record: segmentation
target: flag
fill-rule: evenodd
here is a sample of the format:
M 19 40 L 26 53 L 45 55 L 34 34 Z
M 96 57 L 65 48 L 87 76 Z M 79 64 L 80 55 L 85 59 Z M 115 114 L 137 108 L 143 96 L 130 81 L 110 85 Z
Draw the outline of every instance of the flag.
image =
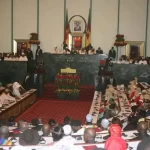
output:
M 69 36 L 69 29 L 68 16 L 68 9 L 66 9 L 66 10 L 65 14 L 66 12 L 65 18 L 64 31 L 64 41 L 68 46 Z
M 91 7 L 89 10 L 88 22 L 87 27 L 86 40 L 86 46 L 89 46 L 87 45 L 91 44 Z

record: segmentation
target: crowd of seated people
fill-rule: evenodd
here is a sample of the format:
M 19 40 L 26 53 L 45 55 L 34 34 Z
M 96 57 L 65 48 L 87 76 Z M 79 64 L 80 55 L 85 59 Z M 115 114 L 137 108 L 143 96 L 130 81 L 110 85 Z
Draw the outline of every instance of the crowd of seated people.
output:
M 71 49 L 68 48 L 67 44 L 64 43 L 63 50 L 63 52 L 59 51 L 56 46 L 55 49 L 54 47 L 53 53 L 58 54 L 62 54 L 60 53 L 67 54 L 103 54 L 103 51 L 99 46 L 97 50 L 94 48 L 93 47 L 90 43 L 87 47 L 86 47 L 79 49 L 78 50 L 74 48 L 74 47 L 73 45 Z
M 142 147 L 143 150 L 147 150 L 148 144 L 148 139 L 150 139 L 148 131 L 148 125 L 145 118 L 150 116 L 150 105 L 144 105 L 144 100 L 146 95 L 149 95 L 149 89 L 142 90 L 137 82 L 136 77 L 135 80 L 131 81 L 127 89 L 122 85 L 114 87 L 111 85 L 108 86 L 105 92 L 105 96 L 102 96 L 101 105 L 99 112 L 100 112 L 96 126 L 92 124 L 93 116 L 89 113 L 85 118 L 85 125 L 82 125 L 80 120 L 70 119 L 70 117 L 66 116 L 63 124 L 59 124 L 55 119 L 51 119 L 47 122 L 43 122 L 43 119 L 41 117 L 32 119 L 30 123 L 25 120 L 21 120 L 15 121 L 15 117 L 11 116 L 8 120 L 0 119 L 0 145 L 14 146 L 21 145 L 23 146 L 38 145 L 44 144 L 46 146 L 42 149 L 63 150 L 68 150 L 83 149 L 84 146 L 76 148 L 76 144 L 80 141 L 84 144 L 93 144 L 95 145 L 89 149 L 94 150 L 98 149 L 113 150 L 125 150 L 130 147 L 128 147 L 128 143 L 125 138 L 128 136 L 127 132 L 131 130 L 133 131 L 132 140 L 136 141 L 137 140 L 141 141 L 136 149 L 140 149 Z M 10 101 L 16 100 L 13 98 L 12 93 L 19 98 L 18 89 L 22 87 L 18 83 L 14 83 L 12 86 L 8 86 L 9 90 L 12 88 L 10 94 L 9 92 Z M 127 120 L 122 119 L 123 116 L 118 115 L 122 110 L 120 101 L 123 101 L 124 107 L 128 107 L 128 111 L 131 107 L 131 113 L 127 113 L 126 111 L 127 117 L 123 112 L 122 115 L 126 116 Z M 101 143 L 104 142 L 104 148 L 97 147 L 97 143 L 101 141 L 96 139 L 99 139 L 98 135 L 103 136 Z M 7 89 L 3 92 L 7 97 Z M 19 147 L 13 147 L 14 150 Z
M 117 62 L 124 64 L 146 64 L 144 65 L 149 64 L 150 64 L 150 57 L 141 57 L 141 56 L 137 58 L 133 59 L 131 59 L 125 55 L 122 55 L 119 59 L 119 61 Z
M 33 60 L 33 54 L 30 48 L 29 48 L 26 50 L 22 49 L 20 53 L 13 53 L 15 52 L 9 53 L 7 53 L 3 52 L 5 53 L 0 53 L 0 61 L 22 61 Z
M 22 86 L 22 85 L 17 82 L 14 82 L 14 83 L 6 85 L 6 86 L 4 90 L 0 95 L 0 106 L 2 107 L 6 105 L 8 105 L 12 103 L 14 103 L 18 100 L 20 99 L 22 94 L 25 93 L 25 90 Z

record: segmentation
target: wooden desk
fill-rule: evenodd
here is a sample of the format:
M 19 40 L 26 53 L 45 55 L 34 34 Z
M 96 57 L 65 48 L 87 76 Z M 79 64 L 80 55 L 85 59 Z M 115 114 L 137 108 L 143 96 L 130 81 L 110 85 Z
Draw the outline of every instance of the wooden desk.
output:
M 11 116 L 15 116 L 15 117 L 19 115 L 19 114 L 23 112 L 28 108 L 34 103 L 37 101 L 36 90 L 37 89 L 33 89 L 23 94 L 21 99 L 18 101 L 9 105 L 10 106 L 5 107 L 5 109 L 0 109 L 0 118 L 5 118 L 3 119 L 9 120 L 7 119 Z

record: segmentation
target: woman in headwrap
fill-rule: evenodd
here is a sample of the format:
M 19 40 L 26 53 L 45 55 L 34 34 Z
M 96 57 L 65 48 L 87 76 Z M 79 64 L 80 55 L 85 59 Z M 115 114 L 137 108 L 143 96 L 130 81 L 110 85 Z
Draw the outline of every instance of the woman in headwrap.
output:
M 126 150 L 127 148 L 126 141 L 122 139 L 121 134 L 121 127 L 117 124 L 112 124 L 109 129 L 110 135 L 110 136 L 105 143 L 105 149 L 110 150 Z

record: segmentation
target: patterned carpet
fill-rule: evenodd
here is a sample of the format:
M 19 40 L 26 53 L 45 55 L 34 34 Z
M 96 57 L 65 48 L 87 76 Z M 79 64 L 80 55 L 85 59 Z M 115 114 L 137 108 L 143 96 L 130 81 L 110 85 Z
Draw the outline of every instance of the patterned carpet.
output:
M 55 99 L 53 100 L 40 100 L 35 104 L 31 107 L 25 112 L 17 118 L 17 120 L 22 119 L 24 119 L 29 122 L 34 118 L 37 117 L 42 117 L 44 121 L 45 124 L 50 118 L 54 118 L 58 123 L 63 123 L 63 119 L 65 116 L 69 116 L 72 119 L 80 119 L 83 124 L 85 121 L 85 117 L 87 113 L 88 113 L 90 109 L 91 103 L 92 102 L 84 100 L 82 101 L 56 101 Z

